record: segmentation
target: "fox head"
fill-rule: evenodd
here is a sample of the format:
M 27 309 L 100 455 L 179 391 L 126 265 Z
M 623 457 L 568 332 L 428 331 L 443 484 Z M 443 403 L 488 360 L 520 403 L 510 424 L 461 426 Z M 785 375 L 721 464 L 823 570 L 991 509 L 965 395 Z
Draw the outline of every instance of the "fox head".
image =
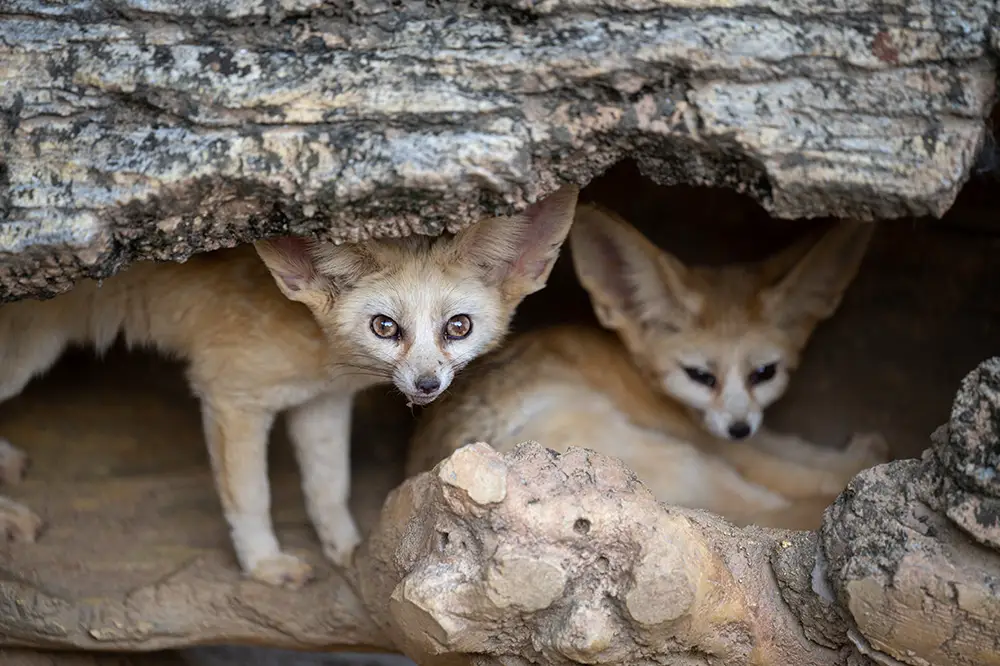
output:
M 505 336 L 516 307 L 528 295 L 544 287 L 572 223 L 578 188 L 568 185 L 514 217 L 485 219 L 456 234 L 434 237 L 416 236 L 340 245 L 294 237 L 258 241 L 254 246 L 285 296 L 308 306 L 327 338 L 338 351 L 338 360 L 347 372 L 359 373 L 392 382 L 413 404 L 428 404 L 446 390 L 457 372 L 474 359 L 497 346 Z
M 600 324 L 617 332 L 636 364 L 661 391 L 688 408 L 695 419 L 713 436 L 736 441 L 754 435 L 762 424 L 764 409 L 783 395 L 803 349 L 816 325 L 834 313 L 847 287 L 855 277 L 870 240 L 873 224 L 841 221 L 820 237 L 803 240 L 760 264 L 714 268 L 691 268 L 657 247 L 625 221 L 609 211 L 593 206 L 580 206 L 569 238 L 576 274 L 590 297 Z

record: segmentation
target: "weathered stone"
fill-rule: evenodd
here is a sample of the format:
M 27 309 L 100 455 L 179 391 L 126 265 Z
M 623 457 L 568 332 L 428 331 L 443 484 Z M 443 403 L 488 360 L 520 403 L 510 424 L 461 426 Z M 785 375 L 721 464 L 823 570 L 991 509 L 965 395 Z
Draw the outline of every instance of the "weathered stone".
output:
M 0 299 L 45 295 L 68 289 L 80 276 L 102 277 L 139 258 L 182 260 L 192 253 L 278 233 L 317 233 L 344 240 L 458 229 L 485 214 L 514 212 L 570 180 L 581 184 L 628 154 L 656 181 L 730 185 L 755 196 L 775 215 L 884 217 L 944 213 L 967 177 L 981 143 L 996 76 L 987 51 L 996 40 L 990 0 L 926 0 L 890 5 L 872 0 L 697 2 L 572 0 L 427 3 L 421 1 L 329 3 L 318 0 L 77 0 L 65 3 L 5 0 L 0 9 Z
M 935 433 L 937 459 L 949 475 L 969 491 L 1000 499 L 1000 357 L 995 357 L 984 362 L 964 379 L 954 402 L 948 427 Z
M 502 458 L 490 447 L 484 443 L 475 443 L 462 448 L 451 457 L 440 468 L 438 474 L 441 481 L 450 486 L 464 491 L 472 501 L 478 504 L 489 504 L 502 501 L 506 495 L 507 471 Z
M 857 476 L 826 515 L 821 537 L 823 564 L 821 576 L 856 628 L 848 630 L 853 641 L 877 660 L 925 666 L 984 666 L 1000 663 L 1000 632 L 996 631 L 1000 608 L 1000 552 L 979 545 L 998 547 L 996 518 L 988 510 L 997 500 L 998 485 L 989 470 L 995 470 L 1000 440 L 997 388 L 1000 383 L 1000 362 L 990 358 L 964 379 L 952 409 L 950 423 L 934 433 L 934 446 L 919 460 L 901 461 L 867 470 Z
M 377 530 L 357 558 L 362 592 L 373 618 L 383 618 L 383 628 L 403 651 L 422 664 L 550 664 L 693 663 L 701 658 L 728 664 L 844 664 L 837 654 L 787 631 L 795 622 L 775 590 L 765 562 L 775 542 L 761 531 L 736 531 L 704 513 L 664 508 L 615 460 L 575 448 L 560 456 L 532 441 L 504 456 L 508 481 L 506 497 L 489 505 L 449 502 L 444 460 L 435 470 L 408 480 L 387 499 L 380 526 L 393 526 L 387 531 Z M 402 525 L 406 536 L 396 540 Z

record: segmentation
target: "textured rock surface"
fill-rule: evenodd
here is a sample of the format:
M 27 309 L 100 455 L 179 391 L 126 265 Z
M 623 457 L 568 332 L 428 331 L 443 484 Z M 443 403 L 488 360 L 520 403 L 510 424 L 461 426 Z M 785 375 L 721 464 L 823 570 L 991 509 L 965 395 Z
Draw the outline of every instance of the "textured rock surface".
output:
M 503 457 L 484 443 L 465 446 L 436 468 L 406 482 L 387 499 L 380 524 L 358 559 L 360 588 L 372 615 L 399 647 L 421 665 L 608 664 L 696 663 L 829 665 L 846 663 L 846 655 L 807 640 L 778 593 L 767 562 L 773 548 L 791 548 L 778 531 L 739 530 L 706 514 L 662 507 L 621 462 L 577 448 L 560 455 L 535 443 L 525 443 Z
M 975 371 L 967 376 L 954 404 L 950 423 L 934 433 L 935 446 L 933 451 L 937 461 L 947 473 L 943 477 L 942 484 L 932 496 L 936 507 L 946 512 L 948 517 L 975 539 L 1000 552 L 1000 356 L 985 362 Z
M 903 4 L 864 0 L 740 0 L 736 2 L 644 0 L 576 0 L 465 2 L 274 0 L 70 0 L 3 0 L 0 14 L 0 299 L 49 294 L 67 288 L 79 275 L 102 276 L 139 257 L 180 260 L 191 253 L 273 233 L 321 231 L 347 240 L 461 227 L 485 213 L 510 212 L 570 181 L 582 183 L 625 155 L 633 154 L 646 174 L 662 182 L 722 183 L 747 191 L 778 216 L 940 214 L 948 208 L 976 158 L 994 88 L 990 0 L 922 0 Z
M 821 536 L 824 558 L 813 574 L 831 605 L 839 601 L 841 618 L 850 618 L 849 637 L 883 663 L 946 666 L 990 666 L 1000 664 L 1000 632 L 996 629 L 1000 610 L 1000 551 L 997 547 L 996 468 L 1000 437 L 996 390 L 1000 383 L 1000 362 L 991 358 L 966 377 L 955 400 L 950 423 L 935 433 L 934 446 L 919 460 L 900 461 L 867 470 L 856 477 L 827 514 Z

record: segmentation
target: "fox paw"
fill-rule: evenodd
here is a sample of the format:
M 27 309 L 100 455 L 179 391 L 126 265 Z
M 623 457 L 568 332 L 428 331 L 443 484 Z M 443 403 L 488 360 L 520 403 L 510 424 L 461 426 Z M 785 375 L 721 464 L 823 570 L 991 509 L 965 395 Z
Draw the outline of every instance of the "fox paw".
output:
M 43 526 L 43 521 L 38 515 L 23 505 L 6 498 L 0 498 L 0 528 L 8 542 L 16 542 L 33 543 L 36 539 Z
M 350 568 L 353 564 L 354 555 L 359 541 L 355 541 L 349 544 L 338 544 L 340 545 L 326 544 L 323 545 L 323 553 L 328 560 L 337 566 L 343 568 Z
M 844 453 L 849 467 L 856 473 L 873 466 L 884 463 L 890 460 L 890 452 L 887 440 L 879 433 L 874 432 L 870 433 L 855 433 L 850 439 Z
M 322 516 L 323 520 L 316 525 L 322 545 L 324 556 L 335 565 L 342 568 L 350 568 L 353 563 L 353 554 L 361 540 L 359 532 L 351 514 L 346 504 L 336 504 L 325 507 L 316 513 Z
M 313 571 L 310 565 L 296 556 L 284 553 L 259 560 L 249 574 L 252 579 L 273 586 L 282 587 L 293 590 L 298 589 L 313 578 Z
M 22 481 L 30 463 L 28 456 L 5 439 L 0 438 L 0 482 L 9 485 L 16 485 Z

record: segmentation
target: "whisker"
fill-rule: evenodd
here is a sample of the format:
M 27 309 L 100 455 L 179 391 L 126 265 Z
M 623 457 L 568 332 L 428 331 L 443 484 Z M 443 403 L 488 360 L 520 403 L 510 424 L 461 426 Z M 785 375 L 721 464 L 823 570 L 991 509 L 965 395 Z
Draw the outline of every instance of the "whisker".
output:
M 391 379 L 382 368 L 378 368 L 370 365 L 365 365 L 347 362 L 348 363 L 331 363 L 328 367 L 338 378 L 363 377 L 375 379 L 383 381 L 391 381 Z
M 383 370 L 372 365 L 355 363 L 337 363 L 328 365 L 331 369 L 347 368 L 348 369 L 357 369 L 371 371 L 375 372 L 376 370 L 382 374 L 386 374 Z

